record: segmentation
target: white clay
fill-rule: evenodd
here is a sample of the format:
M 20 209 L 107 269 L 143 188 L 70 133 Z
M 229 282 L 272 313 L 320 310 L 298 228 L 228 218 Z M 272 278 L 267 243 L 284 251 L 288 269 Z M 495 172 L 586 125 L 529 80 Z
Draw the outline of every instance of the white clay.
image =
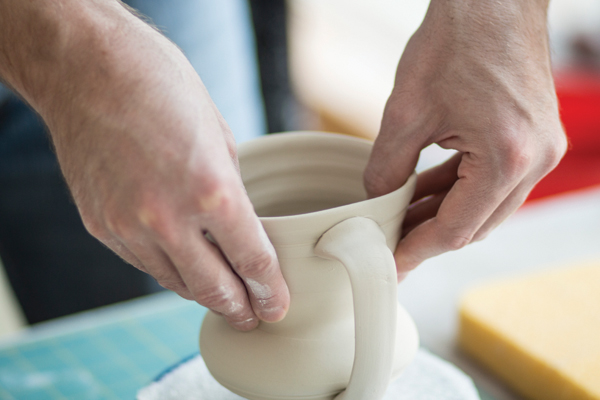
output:
M 371 142 L 341 135 L 314 133 L 295 133 L 270 136 L 245 143 L 239 147 L 240 168 L 247 191 L 274 247 L 291 294 L 291 304 L 286 319 L 277 323 L 261 323 L 257 329 L 244 333 L 234 330 L 219 316 L 208 312 L 201 331 L 200 342 L 201 352 L 209 370 L 216 380 L 235 393 L 252 400 L 380 400 L 390 380 L 397 378 L 415 355 L 418 347 L 418 336 L 413 321 L 396 300 L 396 275 L 392 252 L 399 240 L 401 224 L 414 190 L 416 179 L 414 174 L 403 187 L 385 196 L 368 200 L 362 185 L 362 175 L 371 150 Z M 246 282 L 253 291 L 260 292 L 265 288 L 253 287 L 254 283 Z

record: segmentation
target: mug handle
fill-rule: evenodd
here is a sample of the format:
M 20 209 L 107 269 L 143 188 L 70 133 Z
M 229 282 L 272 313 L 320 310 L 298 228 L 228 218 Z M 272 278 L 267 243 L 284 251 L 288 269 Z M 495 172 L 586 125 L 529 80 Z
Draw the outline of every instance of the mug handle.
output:
M 377 223 L 370 219 L 362 217 L 353 217 L 339 223 L 323 234 L 316 245 L 315 254 L 320 257 L 340 261 L 347 270 L 352 287 L 355 323 L 355 351 L 354 362 L 349 383 L 346 389 L 337 396 L 334 400 L 378 400 L 383 397 L 390 382 L 394 360 L 397 317 L 397 274 L 393 254 L 387 246 L 385 235 Z

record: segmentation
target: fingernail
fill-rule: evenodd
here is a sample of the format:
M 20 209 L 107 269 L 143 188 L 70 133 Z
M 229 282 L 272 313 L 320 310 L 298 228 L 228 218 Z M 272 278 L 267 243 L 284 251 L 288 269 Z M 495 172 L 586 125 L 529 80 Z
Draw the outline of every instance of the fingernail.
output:
M 399 283 L 403 281 L 405 279 L 408 274 L 408 272 L 398 272 L 397 276 L 398 282 Z
M 255 318 L 249 318 L 249 319 L 241 321 L 227 321 L 236 329 L 242 331 L 248 331 L 253 329 L 257 327 L 259 323 L 259 321 Z
M 287 311 L 281 306 L 274 307 L 268 308 L 263 308 L 258 311 L 258 315 L 260 319 L 266 322 L 278 322 L 282 320 L 285 316 Z

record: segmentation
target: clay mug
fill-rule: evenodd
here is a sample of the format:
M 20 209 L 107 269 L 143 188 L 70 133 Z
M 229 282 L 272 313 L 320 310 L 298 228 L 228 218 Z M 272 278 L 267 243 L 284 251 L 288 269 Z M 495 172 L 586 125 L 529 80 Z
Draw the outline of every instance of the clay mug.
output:
M 414 174 L 401 189 L 368 201 L 361 178 L 373 145 L 369 141 L 337 134 L 299 132 L 271 135 L 240 145 L 238 152 L 242 177 L 249 196 L 276 251 L 291 297 L 290 307 L 286 317 L 278 323 L 262 323 L 251 332 L 237 332 L 215 313 L 208 313 L 201 328 L 200 349 L 208 369 L 216 380 L 234 393 L 252 400 L 377 400 L 382 398 L 390 381 L 398 376 L 415 355 L 418 347 L 418 335 L 412 319 L 397 301 L 397 275 L 392 252 L 399 240 L 402 222 L 414 190 L 416 179 Z

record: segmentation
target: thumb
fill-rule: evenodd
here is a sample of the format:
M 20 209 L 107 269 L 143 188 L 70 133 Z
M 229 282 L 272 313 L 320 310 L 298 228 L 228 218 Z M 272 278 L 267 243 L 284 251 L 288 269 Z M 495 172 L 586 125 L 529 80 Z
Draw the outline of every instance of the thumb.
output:
M 404 112 L 398 113 L 398 109 L 403 109 L 395 104 L 391 96 L 385 109 L 379 134 L 374 144 L 363 178 L 365 188 L 369 198 L 377 197 L 391 192 L 401 187 L 407 180 L 414 170 L 418 160 L 419 154 L 425 143 L 421 136 L 415 133 L 418 129 L 415 122 L 408 121 Z

